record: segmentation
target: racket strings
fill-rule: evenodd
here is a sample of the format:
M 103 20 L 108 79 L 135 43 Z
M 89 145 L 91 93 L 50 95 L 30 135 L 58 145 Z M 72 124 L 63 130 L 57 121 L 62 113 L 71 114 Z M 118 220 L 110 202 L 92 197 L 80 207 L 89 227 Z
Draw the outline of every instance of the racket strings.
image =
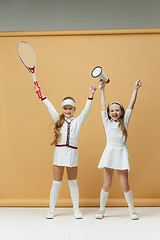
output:
M 18 46 L 18 52 L 20 57 L 22 61 L 27 67 L 32 69 L 33 67 L 34 69 L 35 63 L 35 56 L 33 52 L 33 51 L 28 44 L 24 42 L 20 42 Z

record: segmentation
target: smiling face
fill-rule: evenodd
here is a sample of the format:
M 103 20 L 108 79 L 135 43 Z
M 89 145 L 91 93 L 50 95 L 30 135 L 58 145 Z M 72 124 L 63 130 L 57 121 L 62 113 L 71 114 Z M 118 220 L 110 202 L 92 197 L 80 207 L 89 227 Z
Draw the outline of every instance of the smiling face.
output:
M 72 118 L 74 113 L 76 109 L 76 108 L 70 105 L 64 105 L 66 106 L 62 107 L 62 112 L 66 118 Z
M 114 103 L 110 105 L 109 108 L 109 113 L 108 113 L 112 120 L 116 121 L 122 116 L 123 112 L 121 109 L 120 105 L 116 103 Z

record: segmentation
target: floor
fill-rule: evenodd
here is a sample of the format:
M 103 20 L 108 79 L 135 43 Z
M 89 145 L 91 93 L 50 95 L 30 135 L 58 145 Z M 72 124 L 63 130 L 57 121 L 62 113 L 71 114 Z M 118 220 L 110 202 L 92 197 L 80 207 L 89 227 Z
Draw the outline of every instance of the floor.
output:
M 49 208 L 12 208 L 0 207 L 0 239 L 3 240 L 61 240 L 90 240 L 94 239 L 103 240 L 111 239 L 124 240 L 160 240 L 160 207 L 137 207 L 136 209 L 139 215 L 140 219 L 136 221 L 130 219 L 128 212 L 128 208 L 124 207 L 118 208 L 107 208 L 106 211 L 105 218 L 101 220 L 95 219 L 95 215 L 98 209 L 99 208 L 81 208 L 83 215 L 83 219 L 79 220 L 72 217 L 72 208 L 56 208 L 56 217 L 51 220 L 45 218 Z

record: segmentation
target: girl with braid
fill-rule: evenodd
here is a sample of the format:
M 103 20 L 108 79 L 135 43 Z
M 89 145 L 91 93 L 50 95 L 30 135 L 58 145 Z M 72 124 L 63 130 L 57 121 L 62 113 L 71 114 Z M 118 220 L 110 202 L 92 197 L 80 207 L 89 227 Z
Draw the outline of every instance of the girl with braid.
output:
M 128 108 L 125 113 L 123 106 L 120 103 L 115 101 L 110 103 L 106 111 L 105 96 L 105 85 L 103 81 L 99 81 L 102 87 L 101 90 L 101 99 L 102 115 L 102 119 L 107 139 L 107 144 L 105 149 L 100 160 L 98 168 L 103 169 L 104 173 L 104 180 L 100 195 L 100 206 L 99 210 L 96 215 L 96 219 L 103 219 L 105 212 L 105 207 L 112 182 L 112 177 L 115 168 L 117 170 L 120 182 L 120 184 L 129 207 L 129 211 L 131 216 L 131 219 L 136 220 L 139 218 L 134 208 L 132 191 L 129 186 L 128 179 L 128 172 L 130 169 L 127 147 L 126 146 L 127 132 L 127 128 L 133 109 L 137 96 L 138 90 L 141 86 L 141 82 L 139 79 L 135 84 L 133 92 Z
M 50 103 L 48 99 L 42 95 L 42 101 L 46 106 L 55 124 L 54 131 L 54 139 L 52 144 L 55 145 L 53 165 L 53 181 L 50 193 L 50 206 L 49 211 L 46 217 L 48 219 L 53 219 L 55 216 L 55 207 L 62 181 L 64 169 L 66 166 L 68 178 L 68 183 L 72 200 L 73 206 L 73 212 L 74 218 L 78 219 L 82 219 L 82 214 L 79 208 L 79 191 L 77 183 L 77 177 L 78 155 L 77 145 L 81 126 L 84 122 L 89 114 L 92 103 L 93 98 L 96 87 L 92 84 L 89 90 L 89 96 L 85 106 L 81 113 L 78 117 L 74 118 L 74 114 L 76 110 L 76 105 L 75 100 L 71 97 L 65 97 L 62 102 L 62 112 L 60 116 L 54 107 L 51 103 Z M 37 91 L 40 89 L 36 86 L 35 89 Z

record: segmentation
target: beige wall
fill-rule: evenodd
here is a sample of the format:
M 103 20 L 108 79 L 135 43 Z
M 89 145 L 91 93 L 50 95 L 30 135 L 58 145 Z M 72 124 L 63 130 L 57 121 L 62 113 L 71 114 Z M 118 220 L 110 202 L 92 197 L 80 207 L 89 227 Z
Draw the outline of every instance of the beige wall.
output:
M 87 99 L 89 86 L 93 81 L 98 87 L 98 81 L 91 78 L 90 74 L 92 69 L 97 65 L 102 65 L 105 74 L 112 80 L 106 88 L 106 101 L 119 100 L 126 108 L 130 99 L 135 81 L 140 78 L 144 84 L 140 90 L 133 114 L 129 126 L 128 150 L 130 159 L 131 169 L 129 176 L 130 184 L 134 194 L 136 206 L 160 206 L 160 176 L 159 171 L 160 167 L 159 154 L 159 119 L 160 59 L 159 45 L 160 41 L 160 30 L 155 30 L 89 31 L 35 32 L 24 32 L 0 33 L 0 78 L 1 86 L 0 151 L 0 206 L 49 206 L 49 194 L 52 182 L 52 172 L 53 148 L 49 145 L 51 133 L 49 127 L 52 120 L 46 108 L 34 92 L 32 78 L 18 58 L 16 47 L 18 41 L 23 40 L 28 41 L 34 49 L 37 59 L 37 65 L 36 74 L 43 91 L 59 112 L 61 111 L 61 99 L 68 95 L 75 97 L 77 104 L 76 116 L 81 112 Z M 99 206 L 99 195 L 103 179 L 102 171 L 97 168 L 102 153 L 105 147 L 106 141 L 100 113 L 100 93 L 97 89 L 91 111 L 86 121 L 82 127 L 79 139 L 79 165 L 78 180 L 80 192 L 80 206 Z M 125 203 L 116 172 L 115 172 L 108 205 L 113 206 L 121 206 Z M 57 205 L 62 206 L 71 206 L 69 190 L 65 173 Z

